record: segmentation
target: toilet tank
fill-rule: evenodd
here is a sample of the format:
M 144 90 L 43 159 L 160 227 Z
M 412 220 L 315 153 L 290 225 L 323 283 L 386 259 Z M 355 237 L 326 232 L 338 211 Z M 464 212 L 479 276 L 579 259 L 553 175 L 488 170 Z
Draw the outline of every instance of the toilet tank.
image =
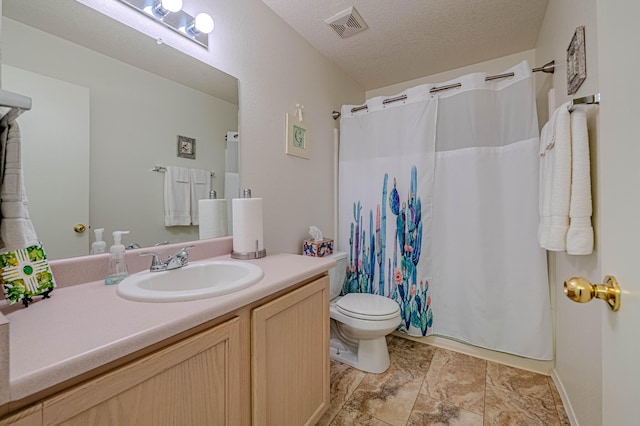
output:
M 345 281 L 347 264 L 348 261 L 346 252 L 334 252 L 333 254 L 327 257 L 333 258 L 336 262 L 336 266 L 330 269 L 329 268 L 330 288 L 330 298 L 333 299 L 340 295 Z

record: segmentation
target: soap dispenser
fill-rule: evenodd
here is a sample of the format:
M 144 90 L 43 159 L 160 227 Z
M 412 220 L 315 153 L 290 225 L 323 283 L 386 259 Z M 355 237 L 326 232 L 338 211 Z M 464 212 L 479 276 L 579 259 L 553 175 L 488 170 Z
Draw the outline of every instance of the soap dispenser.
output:
M 94 230 L 95 236 L 95 240 L 92 244 L 91 249 L 91 254 L 96 254 L 105 253 L 106 251 L 106 243 L 103 239 L 103 234 L 104 228 L 99 228 Z
M 127 266 L 125 262 L 125 248 L 121 242 L 122 234 L 128 234 L 130 231 L 113 231 L 113 237 L 114 243 L 110 249 L 110 261 L 108 274 L 105 280 L 105 284 L 109 285 L 118 283 L 128 276 Z

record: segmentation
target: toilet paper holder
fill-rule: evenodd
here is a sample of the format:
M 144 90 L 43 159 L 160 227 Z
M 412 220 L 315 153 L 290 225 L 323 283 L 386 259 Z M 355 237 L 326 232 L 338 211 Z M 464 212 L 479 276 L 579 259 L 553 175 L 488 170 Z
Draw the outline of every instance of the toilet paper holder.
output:
M 250 252 L 246 253 L 234 251 L 231 252 L 231 258 L 235 259 L 244 260 L 257 259 L 262 258 L 266 256 L 266 249 L 259 250 L 259 242 L 260 241 L 256 240 L 256 248 L 255 252 Z

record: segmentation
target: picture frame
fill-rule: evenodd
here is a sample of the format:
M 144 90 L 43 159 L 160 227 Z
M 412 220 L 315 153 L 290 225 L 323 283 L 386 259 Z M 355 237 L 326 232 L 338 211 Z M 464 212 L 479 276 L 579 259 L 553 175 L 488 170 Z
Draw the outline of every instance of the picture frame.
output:
M 303 158 L 310 159 L 311 155 L 310 132 L 309 128 L 306 123 L 301 123 L 295 116 L 288 114 L 285 114 L 286 134 L 286 154 Z
M 586 60 L 585 37 L 585 26 L 579 26 L 575 31 L 567 51 L 567 94 L 572 95 L 576 93 L 579 88 L 586 79 Z
M 185 136 L 177 135 L 177 156 L 181 158 L 196 159 L 196 141 L 194 138 L 190 138 Z

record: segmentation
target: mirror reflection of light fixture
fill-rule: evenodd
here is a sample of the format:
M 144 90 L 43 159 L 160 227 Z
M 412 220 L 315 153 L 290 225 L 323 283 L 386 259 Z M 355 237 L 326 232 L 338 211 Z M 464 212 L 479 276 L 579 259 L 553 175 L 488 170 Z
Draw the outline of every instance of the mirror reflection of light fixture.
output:
M 196 36 L 202 33 L 207 34 L 212 32 L 214 28 L 214 22 L 210 15 L 203 13 L 199 13 L 195 18 L 185 29 L 186 33 L 192 36 Z
M 183 0 L 119 0 L 122 2 L 144 14 L 144 15 L 161 23 L 184 36 L 208 49 L 208 34 L 214 29 L 214 22 L 210 15 L 203 13 L 197 14 L 195 18 L 182 10 Z
M 179 12 L 182 8 L 182 0 L 156 0 L 152 7 L 152 12 L 157 18 L 162 19 L 171 12 Z

